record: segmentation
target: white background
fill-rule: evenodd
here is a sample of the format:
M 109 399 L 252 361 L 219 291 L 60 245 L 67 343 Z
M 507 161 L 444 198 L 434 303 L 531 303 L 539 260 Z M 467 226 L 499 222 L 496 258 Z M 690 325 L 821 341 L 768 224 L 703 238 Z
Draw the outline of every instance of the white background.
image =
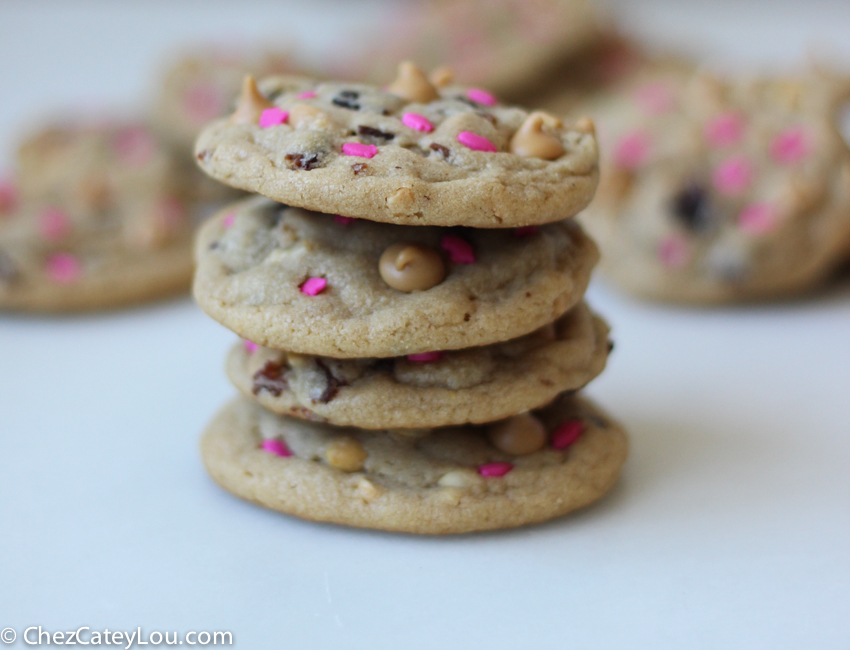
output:
M 617 345 L 607 371 L 588 391 L 628 426 L 633 448 L 621 481 L 609 497 L 582 513 L 549 524 L 511 532 L 440 539 L 383 534 L 301 522 L 241 502 L 211 484 L 199 462 L 196 437 L 217 408 L 232 394 L 221 367 L 232 336 L 186 300 L 116 314 L 56 319 L 0 315 L 0 627 L 60 629 L 231 630 L 238 647 L 252 649 L 587 648 L 836 649 L 850 648 L 850 283 L 846 279 L 816 296 L 780 305 L 710 310 L 679 309 L 638 304 L 594 285 L 590 302 L 611 320 Z M 0 5 L 0 159 L 8 165 L 17 127 L 63 106 L 100 107 L 112 102 L 142 110 L 158 56 L 181 41 L 231 37 L 287 41 L 298 31 L 303 48 L 331 43 L 341 24 L 352 30 L 381 6 L 369 3 L 51 2 L 1 0 Z M 765 66 L 800 63 L 807 51 L 850 59 L 850 2 L 774 3 L 621 1 L 612 4 L 631 30 L 662 43 L 686 46 L 716 62 Z

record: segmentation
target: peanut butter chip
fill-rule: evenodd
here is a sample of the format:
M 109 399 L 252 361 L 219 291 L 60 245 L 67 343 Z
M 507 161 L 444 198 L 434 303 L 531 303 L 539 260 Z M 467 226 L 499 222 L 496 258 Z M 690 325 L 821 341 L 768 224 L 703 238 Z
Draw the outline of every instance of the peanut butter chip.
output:
M 442 487 L 461 488 L 470 488 L 480 483 L 481 479 L 475 472 L 467 469 L 453 470 L 442 475 L 438 481 L 438 485 Z
M 346 472 L 355 472 L 363 469 L 365 461 L 368 457 L 367 453 L 360 443 L 353 439 L 348 437 L 341 437 L 329 444 L 325 451 L 325 457 L 327 461 L 331 466 Z
M 243 82 L 241 94 L 235 111 L 230 118 L 231 122 L 237 124 L 257 124 L 263 111 L 274 106 L 271 102 L 266 99 L 260 92 L 253 77 L 251 76 L 246 76 Z
M 415 200 L 414 192 L 409 188 L 400 188 L 387 198 L 387 205 L 394 214 L 404 214 L 414 204 Z
M 547 160 L 553 160 L 560 157 L 565 151 L 560 139 L 554 134 L 543 132 L 544 123 L 551 128 L 557 128 L 561 125 L 560 120 L 542 112 L 531 113 L 520 128 L 514 135 L 510 142 L 509 148 L 510 152 L 525 157 L 532 157 Z
M 399 65 L 396 79 L 386 88 L 389 92 L 412 102 L 427 103 L 439 98 L 439 94 L 423 72 L 409 61 L 403 61 Z
M 546 431 L 542 423 L 536 418 L 529 414 L 522 414 L 506 420 L 496 423 L 489 428 L 488 435 L 491 443 L 500 450 L 516 456 L 531 454 L 545 447 L 547 436 Z
M 580 132 L 591 135 L 596 135 L 596 129 L 595 124 L 590 117 L 585 116 L 578 119 L 575 124 L 575 129 Z
M 439 89 L 441 89 L 449 85 L 454 80 L 454 72 L 449 66 L 443 66 L 436 69 L 429 75 L 429 79 L 433 86 Z
M 445 266 L 441 255 L 433 249 L 423 246 L 401 242 L 393 245 L 386 249 L 379 260 L 379 271 L 383 279 L 390 287 L 404 292 L 423 291 L 431 288 L 442 282 L 445 276 Z
M 361 499 L 367 503 L 372 501 L 381 496 L 382 490 L 373 483 L 364 477 L 360 479 L 357 485 L 356 492 Z
M 288 121 L 293 127 L 297 127 L 303 122 L 307 120 L 314 119 L 319 116 L 327 114 L 319 108 L 306 104 L 297 104 L 290 109 Z

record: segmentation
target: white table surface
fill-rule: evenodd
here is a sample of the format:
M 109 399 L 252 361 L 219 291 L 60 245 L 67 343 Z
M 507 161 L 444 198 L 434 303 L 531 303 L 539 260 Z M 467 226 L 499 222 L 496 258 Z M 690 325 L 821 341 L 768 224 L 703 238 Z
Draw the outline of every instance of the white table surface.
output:
M 0 626 L 21 633 L 28 626 L 154 631 L 230 630 L 238 647 L 251 649 L 430 648 L 685 648 L 846 650 L 850 645 L 850 285 L 847 279 L 815 297 L 786 304 L 737 309 L 693 310 L 644 305 L 594 285 L 589 300 L 612 322 L 617 346 L 606 372 L 587 391 L 629 427 L 632 449 L 620 483 L 606 499 L 586 511 L 548 524 L 510 532 L 439 539 L 384 534 L 302 522 L 245 504 L 216 487 L 205 475 L 197 453 L 197 435 L 214 412 L 234 393 L 222 371 L 224 354 L 233 337 L 186 300 L 108 315 L 52 319 L 0 315 Z M 157 54 L 185 37 L 204 39 L 234 32 L 244 37 L 315 27 L 330 5 L 317 2 L 299 14 L 287 3 L 266 4 L 263 11 L 237 13 L 227 3 L 5 2 L 0 5 L 0 75 L 6 88 L 0 107 L 0 145 L 8 149 L 18 126 L 51 103 L 133 102 L 141 94 Z M 620 0 L 631 28 L 667 43 L 686 43 L 717 60 L 741 57 L 756 64 L 797 60 L 809 42 L 850 59 L 850 3 L 685 3 Z

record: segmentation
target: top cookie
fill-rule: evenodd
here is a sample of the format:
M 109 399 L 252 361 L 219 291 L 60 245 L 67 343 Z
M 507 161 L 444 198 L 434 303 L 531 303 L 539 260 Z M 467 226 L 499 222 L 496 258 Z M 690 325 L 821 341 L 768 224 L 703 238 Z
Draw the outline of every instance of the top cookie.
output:
M 573 216 L 589 205 L 598 184 L 598 153 L 592 121 L 584 118 L 569 128 L 554 116 L 501 105 L 485 90 L 445 86 L 439 89 L 411 64 L 401 64 L 398 78 L 385 90 L 361 84 L 322 83 L 304 79 L 279 77 L 264 80 L 261 93 L 251 79 L 246 80 L 237 110 L 230 118 L 215 121 L 203 130 L 196 144 L 196 155 L 202 169 L 219 181 L 295 206 L 317 211 L 397 224 L 497 228 L 544 224 Z

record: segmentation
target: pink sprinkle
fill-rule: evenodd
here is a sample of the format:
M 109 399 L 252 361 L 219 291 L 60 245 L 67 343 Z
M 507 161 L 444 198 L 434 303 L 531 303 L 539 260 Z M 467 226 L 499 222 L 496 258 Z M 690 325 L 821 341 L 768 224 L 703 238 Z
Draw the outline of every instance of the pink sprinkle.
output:
M 284 124 L 287 120 L 289 116 L 289 113 L 277 107 L 274 107 L 263 110 L 259 119 L 259 126 L 262 128 L 268 128 Z
M 645 85 L 636 90 L 634 94 L 634 99 L 648 115 L 660 115 L 671 111 L 675 105 L 675 99 L 674 94 L 669 85 L 663 82 L 654 82 Z
M 457 138 L 458 142 L 471 149 L 476 151 L 497 152 L 498 148 L 491 141 L 484 137 L 474 133 L 466 131 L 463 131 L 458 134 Z
M 444 353 L 440 351 L 433 351 L 431 352 L 419 353 L 407 355 L 407 360 L 413 363 L 429 363 L 437 361 L 444 357 Z
M 413 113 L 405 113 L 402 118 L 402 121 L 404 125 L 415 130 L 423 132 L 430 132 L 434 130 L 434 126 L 424 115 Z
M 153 138 L 147 130 L 141 127 L 128 127 L 120 130 L 113 136 L 112 147 L 124 163 L 134 166 L 140 166 L 146 163 L 153 157 L 156 150 L 156 144 Z
M 82 271 L 82 266 L 79 260 L 75 256 L 65 253 L 59 253 L 48 258 L 47 263 L 47 273 L 51 280 L 59 284 L 68 284 L 72 283 L 78 279 Z
M 770 146 L 770 155 L 777 163 L 788 164 L 797 162 L 806 156 L 809 152 L 809 141 L 803 129 L 798 127 L 794 127 L 786 130 L 779 134 L 772 142 Z
M 316 91 L 311 90 L 300 93 L 297 96 L 298 99 L 310 99 L 318 97 Z
M 551 434 L 550 443 L 553 448 L 558 450 L 563 449 L 575 443 L 583 433 L 584 429 L 584 425 L 582 421 L 574 418 L 563 423 Z
M 228 229 L 232 227 L 235 221 L 236 213 L 234 212 L 230 212 L 224 217 L 222 221 L 222 225 L 224 229 Z
M 764 203 L 755 203 L 745 207 L 738 216 L 738 224 L 742 231 L 752 234 L 763 234 L 770 231 L 776 226 L 777 220 L 777 215 L 775 210 L 770 204 Z
M 690 249 L 687 243 L 679 236 L 674 235 L 662 241 L 659 246 L 658 251 L 658 255 L 665 267 L 672 269 L 678 269 L 683 267 L 690 261 Z
M 711 146 L 719 147 L 731 146 L 737 144 L 743 136 L 744 128 L 744 121 L 737 113 L 729 112 L 720 115 L 707 122 L 704 127 L 704 136 Z
M 497 98 L 492 94 L 485 90 L 478 88 L 469 88 L 466 94 L 467 98 L 476 103 L 487 106 L 493 106 L 497 104 Z
M 633 132 L 623 137 L 616 146 L 613 155 L 616 164 L 620 167 L 627 169 L 634 169 L 643 164 L 649 155 L 650 145 L 650 141 L 648 136 L 641 132 Z
M 484 477 L 501 477 L 505 475 L 513 469 L 514 465 L 508 462 L 496 462 L 492 463 L 484 464 L 478 467 L 478 473 Z
M 62 211 L 53 207 L 48 207 L 39 215 L 38 226 L 41 236 L 48 241 L 57 241 L 69 235 L 71 231 L 71 223 L 69 217 Z
M 715 186 L 721 193 L 729 195 L 736 195 L 746 190 L 752 181 L 753 173 L 752 169 L 748 161 L 744 157 L 736 156 L 725 161 L 714 171 L 713 180 Z
M 357 157 L 370 158 L 374 157 L 378 152 L 377 145 L 368 144 L 356 143 L 347 143 L 343 144 L 342 149 L 343 154 Z
M 292 451 L 288 447 L 282 440 L 274 439 L 266 439 L 262 441 L 261 447 L 265 451 L 281 457 L 289 457 L 293 455 Z
M 452 262 L 458 264 L 474 264 L 476 260 L 472 246 L 468 242 L 461 238 L 453 235 L 444 235 L 441 239 L 441 248 L 447 252 Z
M 259 346 L 255 343 L 246 339 L 242 341 L 245 349 L 248 354 L 252 354 L 256 352 Z
M 350 217 L 340 215 L 334 215 L 334 221 L 339 224 L 344 225 L 349 225 L 357 219 Z
M 17 190 L 14 184 L 7 180 L 0 179 L 0 217 L 5 213 L 12 212 L 16 206 L 17 202 Z
M 325 278 L 317 277 L 310 277 L 299 287 L 302 293 L 309 296 L 315 296 L 322 292 L 327 287 L 327 281 Z
M 196 83 L 188 88 L 184 96 L 184 102 L 187 112 L 195 123 L 201 124 L 210 120 L 225 112 L 226 106 L 226 101 L 219 90 L 215 87 L 209 84 L 203 83 Z
M 515 228 L 513 232 L 514 236 L 519 237 L 527 237 L 536 234 L 538 230 L 537 226 L 526 226 Z

